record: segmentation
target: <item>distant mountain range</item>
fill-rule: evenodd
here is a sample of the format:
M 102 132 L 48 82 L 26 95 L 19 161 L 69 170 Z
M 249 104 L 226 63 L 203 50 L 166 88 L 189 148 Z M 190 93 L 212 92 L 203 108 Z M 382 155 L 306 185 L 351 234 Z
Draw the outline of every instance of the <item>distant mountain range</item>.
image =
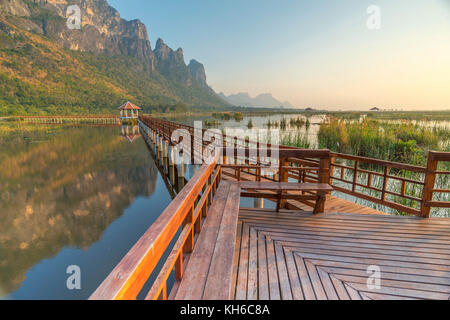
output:
M 216 94 L 207 84 L 205 69 L 202 64 L 193 60 L 186 66 L 182 49 L 173 50 L 160 38 L 153 49 L 149 40 L 146 26 L 138 20 L 127 21 L 121 18 L 119 13 L 104 0 L 0 0 L 0 114 L 80 113 L 113 111 L 125 101 L 129 100 L 143 107 L 146 112 L 157 110 L 162 106 L 181 104 L 198 107 L 217 108 L 226 108 L 231 105 Z M 68 18 L 74 12 L 68 12 L 68 8 L 74 5 L 79 6 L 81 13 L 81 29 L 68 28 Z
M 238 106 L 260 108 L 296 108 L 292 104 L 287 101 L 281 102 L 275 98 L 269 93 L 261 94 L 253 98 L 247 93 L 232 94 L 227 96 L 222 92 L 218 95 L 227 102 L 233 105 Z

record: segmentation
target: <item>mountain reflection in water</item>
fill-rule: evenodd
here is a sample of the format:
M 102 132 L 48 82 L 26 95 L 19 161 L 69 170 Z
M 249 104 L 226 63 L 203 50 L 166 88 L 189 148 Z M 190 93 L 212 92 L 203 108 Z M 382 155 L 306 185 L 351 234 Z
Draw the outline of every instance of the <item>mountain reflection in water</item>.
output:
M 16 299 L 83 299 L 88 297 L 164 209 L 171 199 L 157 168 L 138 132 L 118 127 L 50 127 L 34 126 L 20 127 L 2 124 L 0 130 L 0 297 Z M 66 286 L 68 265 L 79 265 L 82 273 L 82 290 L 68 290 Z

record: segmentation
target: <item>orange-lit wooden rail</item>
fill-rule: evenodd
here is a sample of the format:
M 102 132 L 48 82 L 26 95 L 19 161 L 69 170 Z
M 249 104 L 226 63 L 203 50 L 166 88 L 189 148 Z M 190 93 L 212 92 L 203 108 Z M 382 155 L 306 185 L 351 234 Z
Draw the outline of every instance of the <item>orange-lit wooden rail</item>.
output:
M 93 294 L 90 299 L 135 299 L 142 294 L 148 299 L 400 299 L 450 299 L 450 218 L 429 218 L 430 207 L 450 207 L 448 202 L 433 200 L 433 193 L 450 192 L 434 188 L 436 176 L 450 173 L 437 168 L 440 161 L 450 161 L 449 153 L 430 153 L 427 168 L 417 167 L 331 153 L 327 150 L 306 150 L 282 147 L 279 151 L 280 160 L 278 170 L 269 173 L 261 158 L 256 165 L 250 165 L 251 143 L 243 139 L 235 149 L 234 157 L 238 165 L 220 165 L 222 154 L 216 156 L 212 163 L 203 165 L 172 202 Z M 363 206 L 354 204 L 353 213 L 345 213 L 352 204 L 348 200 L 332 207 L 328 204 L 337 198 L 323 198 L 323 194 L 329 192 L 325 185 L 363 199 L 382 203 L 387 206 L 416 216 L 365 215 Z M 169 148 L 171 135 L 176 128 L 192 128 L 148 117 L 141 117 L 140 122 L 144 135 L 148 135 L 163 153 Z M 423 185 L 423 197 L 408 201 L 419 201 L 420 207 L 408 206 L 387 199 L 390 192 L 386 182 L 390 179 L 399 179 L 403 189 L 395 197 L 408 197 L 404 185 L 413 183 Z M 241 196 L 274 199 L 278 204 L 279 210 L 240 208 Z M 361 186 L 372 187 L 371 179 L 376 176 L 384 179 L 380 197 L 368 196 L 360 190 Z M 381 271 L 381 285 L 368 285 L 368 269 L 376 267 Z M 424 182 L 396 176 L 397 170 L 410 170 L 424 175 Z M 387 168 L 380 173 L 374 169 L 359 167 L 363 162 Z M 368 178 L 364 185 L 358 178 L 358 172 L 366 173 Z M 148 292 L 140 292 L 150 277 L 151 287 Z M 348 170 L 357 173 L 351 181 L 343 172 Z M 340 162 L 336 159 L 345 159 L 355 162 L 354 167 Z M 338 185 L 334 180 L 350 184 L 350 189 Z M 293 183 L 304 187 L 291 191 Z M 297 205 L 302 208 L 287 211 Z M 258 149 L 269 147 L 257 144 Z M 269 182 L 274 187 L 267 191 Z M 316 185 L 309 190 L 307 184 Z M 238 154 L 244 148 L 244 156 Z
M 450 194 L 450 187 L 442 189 L 435 188 L 435 183 L 438 176 L 449 176 L 450 172 L 439 168 L 439 162 L 450 162 L 450 153 L 442 152 L 429 152 L 427 167 L 392 162 L 376 159 L 330 152 L 330 184 L 337 191 L 358 199 L 362 199 L 387 208 L 393 209 L 402 214 L 429 217 L 431 208 L 450 208 L 450 201 L 437 200 L 437 194 Z M 283 160 L 287 170 L 284 180 L 303 182 L 318 182 L 318 177 L 316 173 L 318 165 L 318 160 L 310 159 L 298 159 L 290 157 Z M 256 165 L 249 166 L 249 159 L 238 159 L 237 162 L 245 164 L 238 166 L 225 166 L 224 173 L 234 172 L 234 179 L 254 180 L 259 181 L 261 176 L 268 181 L 280 181 L 278 173 L 273 176 L 264 171 L 262 162 L 258 160 Z M 155 138 L 170 144 L 172 135 L 177 129 L 184 129 L 194 136 L 195 132 L 194 127 L 141 115 L 141 122 L 151 128 Z M 237 137 L 230 139 L 223 138 L 223 140 L 239 148 L 271 149 L 271 144 L 257 143 Z M 408 194 L 408 190 L 416 189 L 415 195 Z M 191 139 L 190 143 L 194 149 L 195 140 Z M 282 146 L 283 149 L 297 149 L 297 148 Z M 400 186 L 394 191 L 390 186 Z M 373 213 L 380 212 L 375 209 Z

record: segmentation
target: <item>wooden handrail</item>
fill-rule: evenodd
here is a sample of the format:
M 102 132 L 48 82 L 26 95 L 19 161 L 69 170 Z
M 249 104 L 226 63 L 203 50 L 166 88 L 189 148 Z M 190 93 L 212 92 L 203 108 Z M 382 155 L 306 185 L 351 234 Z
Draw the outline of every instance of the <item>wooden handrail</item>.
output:
M 345 154 L 332 152 L 331 155 L 332 157 L 337 158 L 365 163 L 369 164 L 378 165 L 385 167 L 397 169 L 402 169 L 415 172 L 422 173 L 426 173 L 426 168 L 424 167 L 411 165 L 402 163 L 386 161 L 387 160 L 381 160 L 377 159 L 358 156 L 349 155 Z
M 193 230 L 195 223 L 194 217 L 195 203 L 206 184 L 210 181 L 218 159 L 218 156 L 213 163 L 209 165 L 203 165 L 200 169 L 146 232 L 121 261 L 93 294 L 90 298 L 92 300 L 131 300 L 136 298 L 176 234 L 184 223 L 183 231 L 188 224 L 190 227 L 189 231 Z M 189 234 L 191 246 L 193 246 L 194 237 L 193 233 Z
M 69 118 L 76 119 L 120 119 L 120 116 L 116 115 L 56 115 L 54 116 L 12 116 L 9 118 L 18 119 L 67 119 L 71 119 Z
M 429 152 L 429 162 L 427 167 L 413 165 L 339 153 L 324 150 L 323 158 L 330 157 L 330 182 L 337 191 L 409 214 L 418 216 L 429 217 L 430 207 L 447 207 L 448 203 L 433 201 L 434 184 L 437 174 L 450 174 L 450 172 L 437 170 L 437 162 L 450 160 L 449 152 Z M 281 169 L 286 170 L 288 179 L 297 179 L 303 182 L 317 182 L 321 178 L 312 170 L 288 168 L 284 167 L 319 167 L 320 160 L 315 160 L 305 152 L 301 155 L 295 153 L 298 148 L 285 146 L 274 146 L 279 148 L 279 158 L 287 160 Z M 247 165 L 255 159 L 248 159 L 250 154 L 256 154 L 249 145 L 255 145 L 257 149 L 270 155 L 271 144 L 253 142 L 243 138 L 233 137 L 234 141 L 239 144 L 234 153 L 234 160 L 245 150 L 241 159 Z M 143 116 L 142 120 L 150 123 L 163 134 L 165 138 L 170 140 L 173 131 L 182 128 L 193 134 L 195 129 L 193 127 L 151 117 Z M 256 165 L 260 165 L 259 170 L 252 165 L 247 168 L 248 173 L 254 176 L 257 180 L 261 178 L 260 172 L 265 163 L 258 158 Z M 423 188 L 422 195 L 406 195 L 408 183 Z M 398 171 L 403 172 L 407 171 L 418 175 L 417 180 L 398 175 Z M 390 190 L 390 180 L 396 180 L 400 185 L 399 190 Z M 361 165 L 378 165 L 383 171 L 368 170 Z M 375 192 L 379 192 L 379 196 L 370 195 L 360 190 L 367 189 Z M 236 170 L 237 175 L 246 170 L 242 164 L 236 164 L 241 166 L 240 170 Z M 374 186 L 376 177 L 380 181 L 381 187 Z M 367 177 L 366 181 L 358 181 L 363 177 Z M 346 178 L 346 174 L 352 174 L 350 179 Z M 346 165 L 345 162 L 353 162 L 353 165 Z M 403 201 L 408 201 L 409 205 L 404 205 Z M 339 177 L 335 175 L 336 171 L 340 172 Z M 223 153 L 226 157 L 226 147 Z M 436 162 L 436 168 L 432 165 Z M 448 192 L 444 188 L 443 192 Z
M 157 276 L 146 299 L 168 299 L 167 281 L 171 272 L 175 270 L 175 291 L 183 276 L 183 271 L 186 259 L 193 250 L 195 234 L 201 232 L 202 220 L 206 216 L 222 177 L 222 167 L 219 162 L 229 149 L 224 147 L 220 154 L 216 154 L 213 163 L 202 165 L 200 169 L 175 198 L 154 223 L 127 254 L 90 298 L 91 300 L 136 299 L 165 252 L 167 252 L 171 243 L 175 242 L 168 257 Z M 412 166 L 375 159 L 332 153 L 328 150 L 312 150 L 280 147 L 278 151 L 279 161 L 277 176 L 272 178 L 273 181 L 286 182 L 293 178 L 303 183 L 316 182 L 330 185 L 334 180 L 350 184 L 350 189 L 333 184 L 335 190 L 345 193 L 404 212 L 429 218 L 431 207 L 450 208 L 450 202 L 433 201 L 433 193 L 450 193 L 448 189 L 435 189 L 436 175 L 449 173 L 445 171 L 438 171 L 438 163 L 442 161 L 450 161 L 450 153 L 430 152 L 427 167 Z M 258 157 L 256 165 L 250 165 L 249 156 L 265 150 L 258 143 L 258 149 L 249 148 L 249 143 L 244 141 L 244 145 L 231 149 L 234 160 L 243 153 L 245 165 L 224 165 L 224 167 L 236 169 L 236 180 L 240 180 L 241 173 L 245 171 L 257 181 L 262 179 L 262 170 L 267 170 Z M 140 120 L 162 137 L 170 141 L 172 133 L 177 128 L 185 128 L 193 134 L 193 128 L 147 117 L 140 116 Z M 391 175 L 390 169 L 406 170 L 425 175 L 425 182 Z M 421 210 L 413 208 L 386 199 L 387 194 L 421 203 Z M 406 183 L 413 183 L 423 186 L 422 199 L 406 195 Z M 388 189 L 388 179 L 396 179 L 402 183 L 400 194 Z M 384 168 L 383 173 L 360 168 L 361 163 L 379 165 Z M 358 192 L 357 186 L 382 193 L 380 198 Z M 373 175 L 383 179 L 381 188 L 374 187 L 372 183 Z M 336 163 L 336 159 L 354 161 L 353 166 Z M 358 173 L 367 174 L 367 184 L 359 182 Z M 352 181 L 345 178 L 345 170 L 353 171 Z M 305 203 L 310 206 L 313 196 L 305 194 Z M 319 203 L 318 211 L 323 211 L 324 201 Z M 333 176 L 335 169 L 340 170 L 340 177 Z M 268 150 L 271 145 L 265 145 Z M 286 195 L 285 200 L 291 196 Z M 174 239 L 178 232 L 178 238 Z
M 450 208 L 450 202 L 438 201 L 433 201 L 433 197 L 434 193 L 450 193 L 450 189 L 444 189 L 436 190 L 435 188 L 436 176 L 439 174 L 450 174 L 444 171 L 440 172 L 437 171 L 439 162 L 450 162 L 450 152 L 440 152 L 430 151 L 428 157 L 425 182 L 422 199 L 422 203 L 421 210 L 422 216 L 428 218 L 430 215 L 432 207 L 445 208 Z

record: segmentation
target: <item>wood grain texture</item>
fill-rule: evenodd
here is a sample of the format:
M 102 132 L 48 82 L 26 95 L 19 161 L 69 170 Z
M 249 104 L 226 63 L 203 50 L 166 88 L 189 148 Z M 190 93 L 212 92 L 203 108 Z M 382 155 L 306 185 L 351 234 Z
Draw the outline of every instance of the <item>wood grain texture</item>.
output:
M 222 182 L 217 190 L 217 194 L 210 208 L 209 213 L 204 223 L 203 230 L 200 234 L 195 244 L 195 248 L 185 269 L 184 276 L 178 288 L 175 298 L 177 300 L 227 300 L 234 297 L 235 286 L 232 283 L 232 279 L 235 279 L 234 271 L 237 266 L 234 262 L 234 258 L 237 254 L 235 246 L 236 239 L 240 239 L 241 235 L 237 232 L 238 228 L 238 219 L 240 199 L 240 190 L 237 184 L 233 184 L 226 182 Z
M 235 298 L 244 297 L 243 289 L 256 286 L 258 290 L 252 289 L 252 298 L 267 299 L 267 275 L 270 289 L 269 299 L 282 300 L 298 299 L 319 300 L 427 299 L 446 300 L 450 298 L 450 219 L 423 219 L 411 217 L 347 214 L 325 214 L 313 215 L 309 213 L 283 210 L 278 214 L 272 210 L 256 209 L 240 209 L 239 223 L 250 236 L 249 245 L 252 252 L 252 238 L 257 239 L 257 257 L 247 252 L 241 255 L 238 265 L 235 269 L 238 274 L 234 276 Z M 374 289 L 366 285 L 369 275 L 367 268 L 375 264 L 381 268 L 381 288 Z M 238 241 L 235 248 L 243 248 L 243 244 Z M 257 266 L 249 260 L 258 260 Z

